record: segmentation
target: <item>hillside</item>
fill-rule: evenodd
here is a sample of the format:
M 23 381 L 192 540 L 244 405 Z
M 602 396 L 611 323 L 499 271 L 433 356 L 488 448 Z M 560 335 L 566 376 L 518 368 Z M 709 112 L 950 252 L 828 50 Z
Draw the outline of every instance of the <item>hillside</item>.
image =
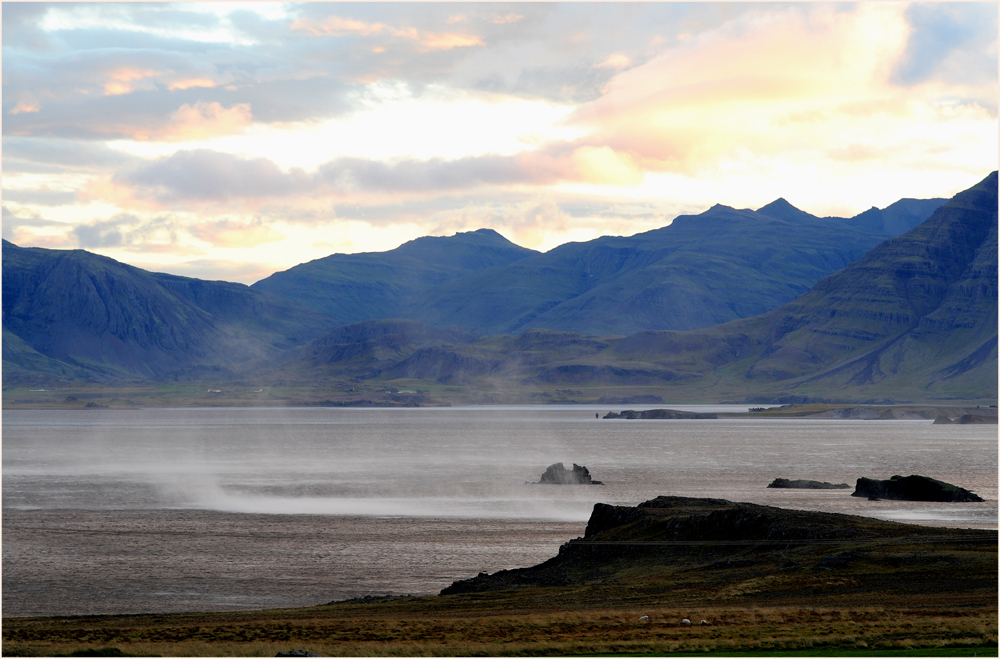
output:
M 997 181 L 995 173 L 939 208 L 927 221 L 899 237 L 885 241 L 856 262 L 822 280 L 807 294 L 759 316 L 694 331 L 646 331 L 623 337 L 598 337 L 536 329 L 517 336 L 409 339 L 404 354 L 374 356 L 373 346 L 340 344 L 338 350 L 353 360 L 313 359 L 307 351 L 299 352 L 296 370 L 323 372 L 328 376 L 403 382 L 408 389 L 425 384 L 465 385 L 469 392 L 448 391 L 463 400 L 502 402 L 567 399 L 583 401 L 625 394 L 655 396 L 668 400 L 939 400 L 995 401 L 997 358 Z M 430 327 L 421 336 L 432 337 Z
M 535 327 L 589 334 L 627 334 L 650 329 L 696 329 L 766 312 L 807 291 L 818 279 L 851 263 L 888 236 L 894 236 L 925 220 L 945 199 L 901 200 L 883 210 L 874 208 L 854 218 L 819 218 L 797 209 L 782 198 L 756 211 L 740 210 L 718 205 L 699 215 L 677 217 L 669 226 L 628 237 L 603 237 L 583 243 L 569 243 L 542 254 L 516 246 L 489 229 L 445 237 L 424 237 L 383 253 L 336 254 L 291 268 L 254 284 L 254 288 L 284 296 L 350 323 L 381 318 L 410 318 L 441 327 L 454 327 L 490 334 L 519 333 Z
M 797 209 L 781 199 L 754 212 L 717 205 L 697 216 L 679 216 L 669 226 L 628 237 L 602 237 L 589 242 L 564 244 L 548 252 L 458 278 L 437 286 L 405 309 L 403 315 L 439 326 L 456 326 L 490 334 L 518 333 L 535 328 L 599 335 L 624 334 L 657 329 L 691 330 L 764 313 L 808 291 L 820 278 L 846 266 L 893 233 L 887 232 L 909 223 L 908 229 L 926 218 L 945 200 L 926 200 L 908 205 L 916 214 L 899 213 L 895 205 L 869 218 L 818 218 Z M 896 223 L 881 221 L 887 213 Z
M 385 252 L 350 254 L 336 254 L 299 265 L 253 284 L 253 289 L 283 296 L 311 308 L 350 323 L 373 319 L 409 317 L 403 311 L 412 300 L 425 296 L 433 287 L 462 275 L 493 267 L 503 266 L 537 253 L 514 244 L 488 228 L 447 237 L 422 237 Z
M 285 299 L 228 282 L 211 282 L 145 271 L 81 250 L 66 251 L 19 247 L 3 241 L 3 359 L 5 387 L 21 381 L 36 383 L 40 376 L 62 379 L 156 378 L 194 368 L 231 369 L 242 363 L 272 357 L 280 352 L 313 339 L 339 324 L 333 318 L 307 309 Z

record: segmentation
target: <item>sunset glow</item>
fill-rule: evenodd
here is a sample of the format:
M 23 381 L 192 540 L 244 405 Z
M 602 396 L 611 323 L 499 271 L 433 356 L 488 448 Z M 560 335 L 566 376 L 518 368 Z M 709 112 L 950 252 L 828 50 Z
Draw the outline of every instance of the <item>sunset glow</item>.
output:
M 491 227 L 520 245 L 544 251 L 566 241 L 635 233 L 667 225 L 677 214 L 701 212 L 715 203 L 755 209 L 780 196 L 813 215 L 850 215 L 906 197 L 949 197 L 997 168 L 997 11 L 994 3 L 723 4 L 719 3 L 564 4 L 422 3 L 227 3 L 3 3 L 3 237 L 19 245 L 94 251 L 140 267 L 198 277 L 248 282 L 332 252 L 384 251 L 416 237 Z

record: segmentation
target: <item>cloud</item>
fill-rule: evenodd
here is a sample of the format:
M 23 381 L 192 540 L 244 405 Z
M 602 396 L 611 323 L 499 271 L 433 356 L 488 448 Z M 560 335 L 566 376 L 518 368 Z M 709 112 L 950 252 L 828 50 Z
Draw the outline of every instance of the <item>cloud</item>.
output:
M 623 53 L 619 52 L 609 56 L 602 62 L 596 65 L 596 68 L 608 68 L 619 69 L 628 68 L 632 63 L 630 58 Z
M 295 169 L 286 172 L 266 158 L 244 158 L 221 152 L 200 149 L 180 151 L 166 158 L 118 172 L 112 179 L 113 183 L 133 187 L 140 198 L 149 196 L 161 203 L 169 203 L 180 200 L 227 200 L 237 198 L 257 199 L 308 192 L 313 186 L 312 178 L 301 170 Z
M 37 244 L 34 240 L 39 234 L 31 229 L 50 229 L 56 227 L 65 228 L 67 224 L 44 218 L 36 212 L 16 212 L 8 208 L 6 204 L 2 207 L 2 238 L 22 246 L 30 244 Z
M 995 84 L 998 76 L 997 57 L 997 13 L 995 4 L 983 3 L 913 3 L 908 6 L 904 15 L 910 27 L 905 51 L 894 67 L 891 78 L 894 83 L 909 86 L 935 80 L 956 84 Z
M 526 17 L 522 14 L 507 13 L 503 15 L 496 14 L 488 19 L 492 24 L 503 25 L 517 23 Z
M 170 123 L 147 136 L 138 133 L 133 137 L 140 140 L 179 141 L 202 140 L 225 135 L 242 133 L 254 123 L 249 103 L 239 104 L 226 108 L 217 102 L 199 102 L 194 104 L 184 104 L 170 115 Z
M 369 37 L 377 35 L 386 35 L 411 41 L 418 45 L 418 50 L 425 52 L 485 45 L 481 38 L 472 34 L 435 32 L 409 27 L 398 28 L 380 22 L 374 23 L 336 16 L 329 16 L 321 19 L 297 19 L 291 25 L 291 29 L 304 32 L 314 36 L 334 36 L 357 35 L 363 37 Z
M 185 254 L 199 253 L 203 250 L 191 246 L 189 241 L 185 239 L 188 234 L 182 220 L 174 215 L 165 215 L 148 218 L 122 212 L 106 220 L 98 220 L 74 226 L 71 232 L 77 243 L 82 249 L 115 249 L 129 252 Z
M 868 144 L 865 153 L 897 151 L 900 164 L 915 155 L 914 134 L 926 134 L 925 142 L 939 145 L 954 139 L 962 123 L 982 121 L 982 113 L 973 108 L 941 109 L 929 99 L 906 95 L 889 82 L 894 65 L 906 48 L 908 31 L 901 5 L 864 2 L 849 9 L 807 4 L 764 11 L 751 11 L 732 22 L 682 42 L 644 64 L 619 73 L 605 85 L 603 97 L 579 108 L 569 123 L 592 130 L 583 142 L 598 147 L 609 147 L 643 169 L 706 176 L 732 161 L 759 168 L 763 160 L 804 158 L 817 163 L 834 152 L 842 154 L 846 143 Z
M 285 239 L 284 235 L 259 221 L 255 222 L 240 222 L 226 219 L 218 221 L 194 224 L 188 227 L 189 233 L 198 239 L 211 244 L 215 247 L 236 248 L 255 247 L 266 243 L 279 241 Z
M 76 191 L 54 190 L 45 187 L 34 189 L 4 189 L 3 194 L 4 200 L 21 204 L 44 206 L 64 206 L 73 204 L 77 202 L 77 195 Z

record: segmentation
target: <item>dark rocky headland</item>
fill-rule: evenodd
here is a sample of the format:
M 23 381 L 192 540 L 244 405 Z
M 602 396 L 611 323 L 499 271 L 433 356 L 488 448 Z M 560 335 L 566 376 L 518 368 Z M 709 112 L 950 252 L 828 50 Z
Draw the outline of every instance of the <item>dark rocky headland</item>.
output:
M 809 601 L 818 606 L 833 601 L 865 600 L 876 595 L 883 601 L 925 593 L 994 601 L 997 593 L 997 531 L 925 527 L 851 515 L 786 509 L 717 499 L 661 496 L 632 507 L 596 503 L 583 537 L 565 543 L 554 558 L 533 567 L 501 571 L 454 582 L 442 594 L 476 593 L 526 588 L 582 587 L 579 597 L 621 597 L 620 589 L 627 585 L 632 597 L 669 592 L 672 599 L 751 601 L 756 605 L 786 600 L 808 591 Z M 733 586 L 746 580 L 755 584 L 748 590 Z

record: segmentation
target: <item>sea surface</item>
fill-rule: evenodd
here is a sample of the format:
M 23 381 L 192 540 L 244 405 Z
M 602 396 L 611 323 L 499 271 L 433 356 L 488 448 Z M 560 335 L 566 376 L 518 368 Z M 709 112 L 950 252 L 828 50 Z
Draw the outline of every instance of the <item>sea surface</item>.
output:
M 594 502 L 633 504 L 661 495 L 714 497 L 794 508 L 849 513 L 912 523 L 969 528 L 997 528 L 997 426 L 935 425 L 928 421 L 795 420 L 603 420 L 609 406 L 512 406 L 396 409 L 178 409 L 4 412 L 2 471 L 2 616 L 21 616 L 225 610 L 304 606 L 367 595 L 435 593 L 459 578 L 538 563 L 556 554 L 561 543 L 582 535 Z M 878 501 L 850 497 L 850 491 L 772 490 L 765 486 L 777 476 L 853 484 L 858 477 L 887 478 L 894 474 L 922 474 L 969 488 L 988 500 L 980 505 Z M 602 486 L 559 486 L 531 484 L 553 462 L 585 465 Z M 697 411 L 743 411 L 745 406 L 658 406 Z

